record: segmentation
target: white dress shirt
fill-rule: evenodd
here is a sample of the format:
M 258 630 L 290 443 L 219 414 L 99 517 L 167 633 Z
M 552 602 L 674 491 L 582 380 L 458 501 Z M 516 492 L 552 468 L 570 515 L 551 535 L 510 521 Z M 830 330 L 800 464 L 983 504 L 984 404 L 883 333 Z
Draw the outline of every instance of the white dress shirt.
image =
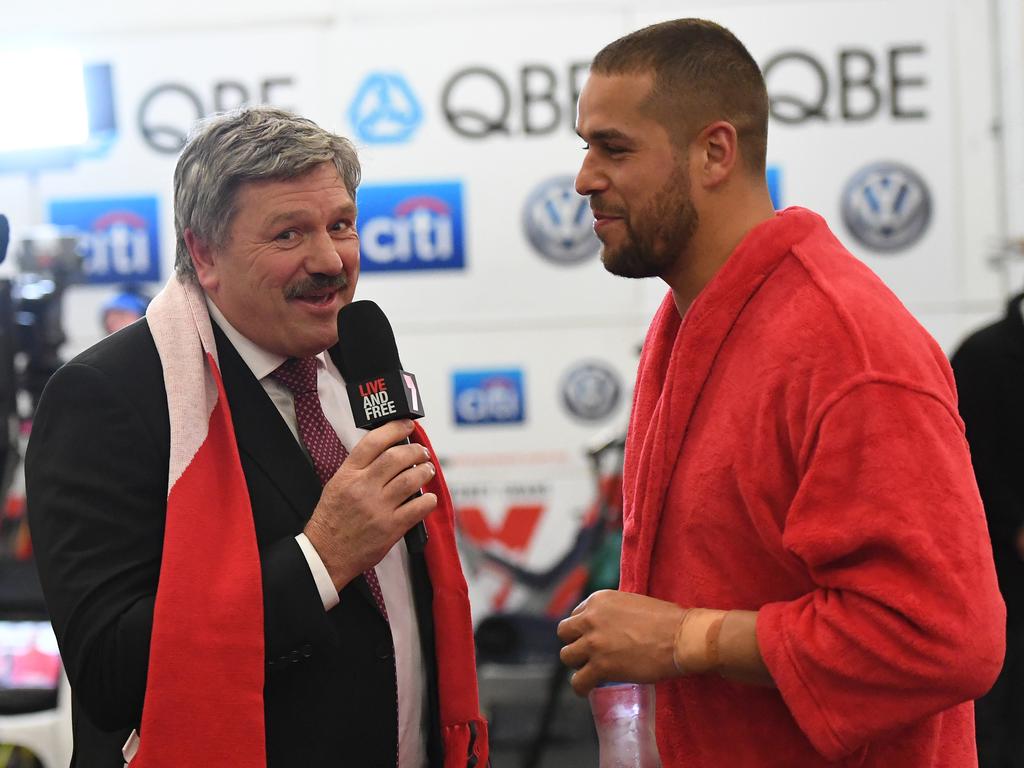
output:
M 399 768 L 423 768 L 426 764 L 426 681 L 418 624 L 414 609 L 409 566 L 409 552 L 401 537 L 375 568 L 383 595 L 394 643 L 399 711 Z M 260 348 L 233 328 L 213 302 L 207 296 L 207 305 L 211 315 L 272 400 L 298 443 L 302 446 L 291 391 L 270 375 L 286 358 Z M 324 414 L 349 453 L 366 432 L 355 425 L 342 376 L 327 353 L 317 354 L 317 390 Z M 330 610 L 339 603 L 339 597 L 324 563 L 306 536 L 300 532 L 296 540 L 306 559 L 326 610 Z

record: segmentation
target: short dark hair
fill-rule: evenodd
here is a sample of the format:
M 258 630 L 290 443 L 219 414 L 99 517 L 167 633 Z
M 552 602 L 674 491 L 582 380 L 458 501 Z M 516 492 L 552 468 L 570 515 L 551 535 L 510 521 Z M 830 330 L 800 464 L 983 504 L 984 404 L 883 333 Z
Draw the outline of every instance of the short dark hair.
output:
M 688 143 L 701 130 L 715 120 L 725 120 L 736 128 L 742 157 L 751 172 L 764 173 L 766 160 L 768 119 L 768 96 L 763 76 L 756 62 L 741 42 L 726 28 L 704 19 L 686 18 L 651 25 L 622 37 L 603 48 L 592 61 L 591 72 L 604 75 L 654 73 L 654 84 L 647 106 L 678 144 Z

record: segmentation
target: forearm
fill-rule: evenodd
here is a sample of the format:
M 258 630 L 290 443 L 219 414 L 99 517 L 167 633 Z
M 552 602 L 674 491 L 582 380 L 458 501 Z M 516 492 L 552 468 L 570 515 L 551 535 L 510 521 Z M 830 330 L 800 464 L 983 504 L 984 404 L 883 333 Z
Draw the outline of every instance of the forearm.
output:
M 657 682 L 685 675 L 716 673 L 733 680 L 771 686 L 773 682 L 761 655 L 756 634 L 757 613 L 750 611 L 727 611 L 680 607 L 675 603 L 647 596 L 610 590 L 602 590 L 588 597 L 558 626 L 558 637 L 567 644 L 559 654 L 563 663 L 576 670 L 572 678 L 573 689 L 584 696 L 596 685 L 609 680 L 644 682 Z
M 687 611 L 676 630 L 673 658 L 677 671 L 682 675 L 718 674 L 725 678 L 751 684 L 772 686 L 774 683 L 759 649 L 756 633 L 757 612 L 737 610 L 727 611 L 695 608 Z

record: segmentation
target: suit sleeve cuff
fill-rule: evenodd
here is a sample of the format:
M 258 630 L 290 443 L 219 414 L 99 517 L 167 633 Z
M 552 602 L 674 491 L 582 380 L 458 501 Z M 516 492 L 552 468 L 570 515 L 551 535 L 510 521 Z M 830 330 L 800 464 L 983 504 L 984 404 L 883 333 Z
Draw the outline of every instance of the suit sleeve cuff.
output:
M 329 573 L 321 558 L 304 533 L 300 533 L 295 538 L 305 558 L 321 598 L 325 611 L 329 611 L 340 602 L 339 594 L 335 589 Z

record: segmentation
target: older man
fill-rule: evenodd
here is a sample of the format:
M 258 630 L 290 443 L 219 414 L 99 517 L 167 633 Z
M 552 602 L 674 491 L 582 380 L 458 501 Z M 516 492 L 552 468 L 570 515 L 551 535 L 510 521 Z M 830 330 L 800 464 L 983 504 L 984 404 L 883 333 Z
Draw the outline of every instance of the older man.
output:
M 367 433 L 355 428 L 335 354 L 338 311 L 353 298 L 360 268 L 355 198 L 361 170 L 350 142 L 286 112 L 262 106 L 218 117 L 201 124 L 179 158 L 175 174 L 176 273 L 143 319 L 84 352 L 53 376 L 39 405 L 26 463 L 30 520 L 42 582 L 74 694 L 77 766 L 121 766 L 123 753 L 134 765 L 329 766 L 465 766 L 487 761 L 486 726 L 478 715 L 468 603 L 454 544 L 450 501 L 425 437 L 410 421 L 394 422 Z M 431 536 L 424 552 L 409 551 L 401 537 L 424 518 Z

